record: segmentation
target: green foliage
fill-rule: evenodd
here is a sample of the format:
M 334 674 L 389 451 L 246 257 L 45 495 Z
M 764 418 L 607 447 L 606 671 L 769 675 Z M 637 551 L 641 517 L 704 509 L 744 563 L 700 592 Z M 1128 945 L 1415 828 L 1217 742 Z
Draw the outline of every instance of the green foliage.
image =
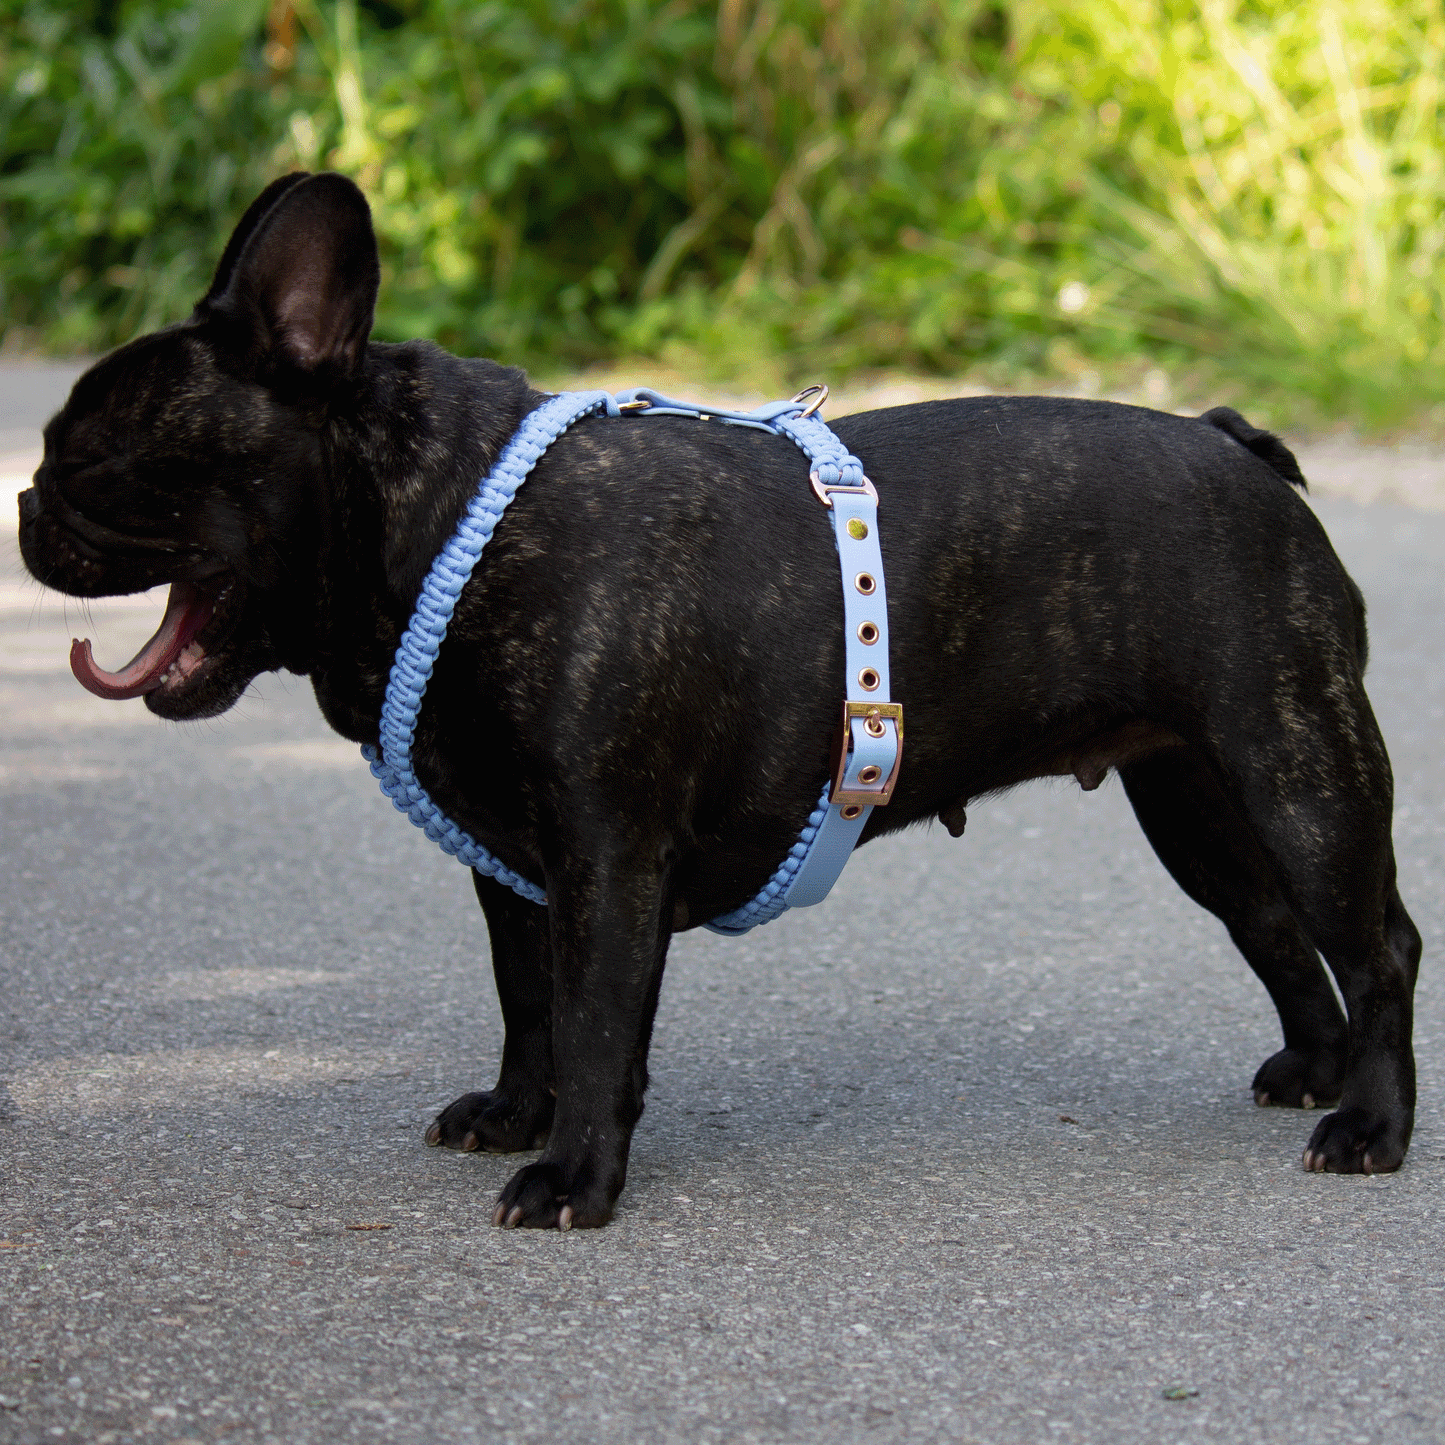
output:
M 1094 166 L 1087 178 L 1091 293 L 1080 328 L 1113 331 L 1130 345 L 1142 337 L 1216 359 L 1246 381 L 1282 384 L 1312 399 L 1324 415 L 1343 407 L 1366 421 L 1386 421 L 1445 396 L 1445 336 L 1439 283 L 1445 243 L 1445 143 L 1441 129 L 1445 17 L 1429 0 L 1320 0 L 1177 6 L 1171 24 L 1160 25 L 1160 0 L 1123 0 L 1095 11 L 1087 34 L 1054 47 L 1061 82 L 1070 95 L 1097 98 L 1100 73 L 1109 74 L 1116 123 L 1115 165 Z
M 1142 360 L 1306 397 L 1322 412 L 1379 421 L 1445 398 L 1445 325 L 1438 282 L 1445 235 L 1444 22 L 1432 0 L 891 0 L 372 0 L 91 0 L 0 0 L 0 311 L 8 345 L 94 350 L 187 312 L 236 217 L 263 183 L 288 168 L 331 166 L 356 176 L 373 201 L 385 267 L 381 335 L 432 335 L 447 345 L 555 369 L 629 352 L 777 381 L 883 365 L 1078 375 Z
M 207 269 L 246 198 L 270 177 L 275 161 L 256 141 L 275 129 L 275 106 L 242 64 L 264 15 L 264 0 L 214 0 L 209 5 L 131 7 L 112 38 L 101 39 L 82 11 L 44 5 L 3 4 L 4 47 L 0 54 L 0 305 L 9 344 L 39 341 L 56 350 L 101 348 L 184 314 L 204 288 Z

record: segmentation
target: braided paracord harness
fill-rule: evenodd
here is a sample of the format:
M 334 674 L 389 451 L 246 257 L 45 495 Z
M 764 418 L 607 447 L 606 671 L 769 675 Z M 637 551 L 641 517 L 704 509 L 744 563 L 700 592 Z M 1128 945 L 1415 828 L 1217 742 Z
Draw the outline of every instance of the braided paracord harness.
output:
M 889 802 L 900 766 L 903 727 L 901 706 L 889 700 L 887 605 L 877 531 L 877 495 L 860 465 L 815 413 L 828 392 L 821 386 L 747 413 L 704 408 L 640 388 L 615 396 L 602 391 L 559 393 L 527 416 L 506 446 L 427 576 L 395 658 L 381 714 L 380 749 L 365 745 L 361 751 L 385 794 L 442 850 L 535 903 L 546 904 L 544 890 L 512 871 L 449 819 L 421 788 L 412 768 L 411 750 L 421 703 L 457 601 L 503 511 L 550 443 L 573 424 L 589 415 L 679 415 L 768 431 L 791 439 L 813 463 L 809 479 L 820 501 L 832 512 L 845 601 L 846 691 L 833 775 L 788 855 L 761 891 L 748 903 L 704 926 L 734 936 L 775 918 L 786 909 L 820 903 L 840 875 L 873 806 Z

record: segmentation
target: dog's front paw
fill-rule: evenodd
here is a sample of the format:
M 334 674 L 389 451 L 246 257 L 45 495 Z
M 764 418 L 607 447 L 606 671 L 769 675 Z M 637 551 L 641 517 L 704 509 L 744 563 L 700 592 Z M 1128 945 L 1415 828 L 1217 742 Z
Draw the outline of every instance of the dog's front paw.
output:
M 469 1152 L 478 1151 L 499 1153 L 518 1152 L 546 1147 L 556 1103 L 549 1095 L 540 1100 L 521 1102 L 497 1091 L 467 1093 L 446 1107 L 425 1133 L 426 1144 Z
M 1286 1047 L 1261 1064 L 1252 1085 L 1255 1102 L 1261 1106 L 1304 1108 L 1336 1104 L 1341 1097 L 1345 1071 L 1345 1059 L 1327 1051 L 1311 1053 Z
M 1365 1173 L 1389 1172 L 1398 1169 L 1404 1161 L 1408 1133 L 1396 1123 L 1376 1112 L 1353 1105 L 1326 1116 L 1315 1129 L 1303 1156 L 1304 1168 L 1316 1172 Z
M 504 1227 L 557 1228 L 561 1229 L 599 1227 L 611 1220 L 618 1190 L 608 1191 L 590 1168 L 570 1169 L 558 1164 L 538 1161 L 519 1170 L 501 1191 L 493 1216 L 493 1224 Z

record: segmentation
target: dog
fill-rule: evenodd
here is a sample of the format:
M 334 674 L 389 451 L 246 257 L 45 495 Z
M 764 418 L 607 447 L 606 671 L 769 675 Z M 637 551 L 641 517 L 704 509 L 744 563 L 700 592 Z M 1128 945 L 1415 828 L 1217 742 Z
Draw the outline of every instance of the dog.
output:
M 908 746 L 891 804 L 872 810 L 862 842 L 936 816 L 960 833 L 969 801 L 1038 777 L 1073 776 L 1089 789 L 1115 768 L 1147 837 L 1180 887 L 1221 919 L 1278 1009 L 1284 1041 L 1252 1083 L 1259 1104 L 1339 1107 L 1317 1123 L 1303 1156 L 1307 1169 L 1367 1173 L 1401 1166 L 1413 1125 L 1412 999 L 1421 941 L 1396 892 L 1390 763 L 1361 681 L 1367 654 L 1363 601 L 1299 493 L 1305 481 L 1286 446 L 1224 407 L 1196 420 L 1118 404 L 1067 398 L 987 397 L 896 407 L 841 419 L 834 430 L 876 484 L 889 594 L 893 696 L 906 706 Z M 438 805 L 514 872 L 546 888 L 542 907 L 475 873 L 507 1033 L 496 1087 L 463 1095 L 439 1114 L 426 1139 L 449 1148 L 542 1152 L 503 1187 L 492 1220 L 504 1226 L 601 1226 L 613 1215 L 647 1084 L 647 1053 L 670 936 L 751 899 L 793 844 L 827 777 L 844 671 L 834 536 L 795 445 L 772 434 L 688 419 L 616 417 L 577 424 L 547 450 L 505 515 L 461 598 L 417 724 L 415 772 Z M 296 173 L 272 183 L 248 209 L 226 247 L 211 287 L 188 319 L 127 344 L 86 371 L 46 430 L 43 462 L 20 500 L 22 556 L 36 579 L 75 597 L 171 588 L 157 637 L 118 675 L 77 659 L 87 685 L 175 720 L 221 714 L 267 669 L 309 675 L 326 721 L 344 737 L 373 746 L 392 659 L 429 566 L 519 421 L 545 399 L 519 371 L 418 343 L 370 341 L 380 264 L 366 199 L 345 177 Z

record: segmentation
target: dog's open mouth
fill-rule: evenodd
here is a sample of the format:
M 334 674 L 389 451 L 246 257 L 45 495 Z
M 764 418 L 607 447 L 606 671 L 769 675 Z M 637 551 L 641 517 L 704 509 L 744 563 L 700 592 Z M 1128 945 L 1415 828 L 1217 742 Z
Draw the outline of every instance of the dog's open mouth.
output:
M 129 699 L 165 688 L 181 687 L 201 670 L 209 657 L 208 645 L 213 645 L 227 629 L 224 620 L 233 591 L 234 577 L 209 578 L 204 586 L 179 580 L 172 582 L 165 614 L 157 631 L 134 658 L 117 672 L 108 672 L 96 664 L 90 640 L 74 639 L 70 655 L 71 669 L 78 681 L 94 695 L 113 700 Z

